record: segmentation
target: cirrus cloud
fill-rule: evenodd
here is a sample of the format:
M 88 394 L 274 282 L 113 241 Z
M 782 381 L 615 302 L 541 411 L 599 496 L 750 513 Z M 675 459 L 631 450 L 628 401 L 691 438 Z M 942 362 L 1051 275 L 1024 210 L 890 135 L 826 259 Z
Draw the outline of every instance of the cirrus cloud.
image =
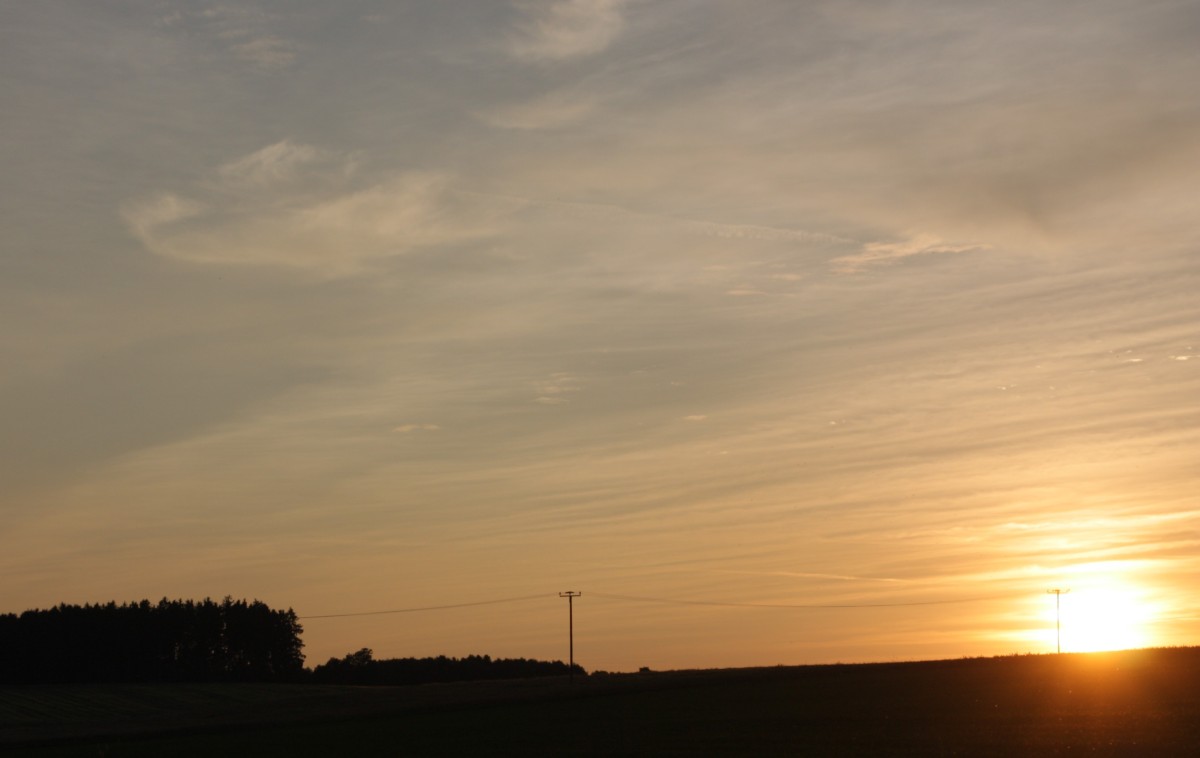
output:
M 357 271 L 369 261 L 408 253 L 414 249 L 475 239 L 489 234 L 503 209 L 497 201 L 455 191 L 449 174 L 427 171 L 399 172 L 374 181 L 355 182 L 355 157 L 334 155 L 313 147 L 284 140 L 222 165 L 186 193 L 164 192 L 130 201 L 121 210 L 129 230 L 152 252 L 165 257 L 197 263 L 286 266 L 333 276 Z
M 526 62 L 554 61 L 591 55 L 606 49 L 616 38 L 624 27 L 623 7 L 627 0 L 560 0 L 556 2 L 525 2 L 518 6 L 527 18 L 510 40 L 508 51 L 513 57 Z
M 839 257 L 831 261 L 834 270 L 840 273 L 857 273 L 873 266 L 892 264 L 906 258 L 923 255 L 966 253 L 986 249 L 987 245 L 949 243 L 935 235 L 927 233 L 918 233 L 905 240 L 894 242 L 874 242 L 866 243 L 859 252 L 852 255 Z

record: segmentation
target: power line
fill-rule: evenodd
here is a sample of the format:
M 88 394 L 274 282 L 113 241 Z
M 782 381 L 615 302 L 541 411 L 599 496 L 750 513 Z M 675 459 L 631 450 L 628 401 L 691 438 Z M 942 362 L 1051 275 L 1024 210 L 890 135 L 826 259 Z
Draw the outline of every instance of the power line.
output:
M 301 616 L 296 618 L 302 620 L 366 616 L 442 610 L 489 605 L 517 602 L 550 597 L 555 595 L 541 594 L 448 605 L 418 607 L 387 610 Z
M 643 602 L 651 602 L 667 604 L 730 607 L 790 609 L 836 609 L 922 606 L 977 602 L 1014 596 L 1019 593 L 1008 593 L 996 595 L 946 600 L 885 603 L 845 604 L 781 604 L 747 603 L 659 598 L 592 592 L 590 594 L 597 597 Z
M 676 599 L 597 592 L 589 592 L 594 596 L 609 599 L 677 605 L 777 609 L 843 609 L 929 606 L 968 603 L 1011 597 L 1021 593 L 1009 593 L 942 600 L 883 603 L 833 604 L 780 604 Z M 300 620 L 355 617 L 433 611 L 501 604 L 565 596 L 565 595 L 540 594 L 444 605 L 370 611 L 298 616 Z

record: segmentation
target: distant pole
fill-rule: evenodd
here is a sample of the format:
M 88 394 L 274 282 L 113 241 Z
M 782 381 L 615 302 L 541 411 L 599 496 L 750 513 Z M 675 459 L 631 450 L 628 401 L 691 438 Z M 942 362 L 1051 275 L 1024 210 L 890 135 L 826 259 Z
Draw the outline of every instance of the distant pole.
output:
M 1056 629 L 1057 653 L 1061 655 L 1061 612 L 1060 607 L 1061 595 L 1065 593 L 1069 593 L 1071 589 L 1062 589 L 1057 588 L 1046 590 L 1047 594 L 1054 594 L 1056 598 Z
M 573 601 L 574 597 L 581 596 L 582 592 L 572 591 L 559 592 L 559 597 L 564 597 L 568 599 L 569 613 L 569 681 L 573 681 L 574 666 L 573 659 Z

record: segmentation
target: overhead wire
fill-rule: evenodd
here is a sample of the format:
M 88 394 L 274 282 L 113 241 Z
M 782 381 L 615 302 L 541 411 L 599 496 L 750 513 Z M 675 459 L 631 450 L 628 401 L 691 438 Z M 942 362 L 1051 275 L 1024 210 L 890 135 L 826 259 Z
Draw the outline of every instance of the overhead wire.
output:
M 691 605 L 729 607 L 787 609 L 837 609 L 923 606 L 978 602 L 1015 596 L 1015 593 L 944 600 L 898 602 L 890 603 L 822 604 L 793 604 L 747 603 L 666 598 L 635 596 L 596 592 L 591 592 L 590 595 L 603 598 L 680 605 Z
M 678 605 L 778 609 L 842 609 L 908 607 L 969 603 L 1012 597 L 1018 593 L 1010 593 L 941 600 L 876 603 L 810 604 L 755 603 L 651 597 L 589 591 L 586 595 L 608 599 Z M 502 604 L 549 598 L 558 598 L 558 594 L 538 594 L 462 603 L 383 610 L 309 615 L 297 617 L 302 620 L 355 617 L 434 611 Z
M 445 605 L 406 608 L 385 610 L 299 616 L 298 619 L 304 620 L 394 614 L 443 610 L 526 601 L 534 599 L 553 597 L 558 595 L 541 594 Z

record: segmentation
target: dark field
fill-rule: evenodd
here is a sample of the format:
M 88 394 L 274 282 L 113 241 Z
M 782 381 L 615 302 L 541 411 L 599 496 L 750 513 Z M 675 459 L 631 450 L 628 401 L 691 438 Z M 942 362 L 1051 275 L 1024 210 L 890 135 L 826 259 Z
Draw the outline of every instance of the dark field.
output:
M 763 668 L 588 677 L 574 682 L 537 680 L 370 688 L 301 685 L 45 686 L 0 688 L 0 747 L 15 755 L 62 756 L 271 755 L 977 755 L 1200 756 L 1200 647 L 1097 654 L 1013 657 L 910 663 Z

